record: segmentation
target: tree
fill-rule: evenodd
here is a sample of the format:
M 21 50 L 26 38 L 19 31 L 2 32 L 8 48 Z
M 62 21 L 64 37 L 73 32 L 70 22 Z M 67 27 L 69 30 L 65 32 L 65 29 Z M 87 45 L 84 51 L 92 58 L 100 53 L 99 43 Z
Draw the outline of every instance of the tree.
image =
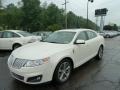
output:
M 8 28 L 9 29 L 16 29 L 20 28 L 21 23 L 22 19 L 22 14 L 23 14 L 21 10 L 22 9 L 17 8 L 14 4 L 10 4 L 6 7 L 8 8 L 5 8 L 6 15 L 5 13 L 4 18 L 4 23 Z
M 36 31 L 40 29 L 41 26 L 40 15 L 41 10 L 40 5 L 40 1 L 38 0 L 28 0 L 30 1 L 26 0 L 22 0 L 23 4 L 23 5 L 22 9 L 24 14 L 23 18 L 22 25 L 24 28 L 25 29 L 29 29 L 32 33 L 32 31 Z
M 69 11 L 67 15 L 68 19 L 67 17 L 68 24 L 68 28 L 75 28 L 77 23 L 77 17 L 74 13 L 70 11 L 70 13 Z
M 53 31 L 65 28 L 65 14 L 63 9 L 57 8 L 59 7 L 52 3 L 47 5 L 46 1 L 43 5 L 40 5 L 40 1 L 38 0 L 22 0 L 21 3 L 20 1 L 16 7 L 14 4 L 9 4 L 7 7 L 0 10 L 0 27 L 2 27 L 6 29 L 21 29 L 26 30 L 31 32 L 40 31 L 49 30 Z M 80 16 L 78 16 L 74 13 L 71 11 L 70 10 L 67 14 L 68 18 L 68 28 L 86 28 L 86 19 Z M 91 21 L 91 20 L 87 20 L 89 21 L 89 28 L 91 29 L 95 29 L 96 25 L 96 24 Z
M 106 25 L 104 26 L 104 30 L 113 30 L 118 31 L 118 27 L 115 23 L 114 25 Z
M 110 25 L 105 25 L 104 28 L 104 30 L 112 30 L 112 26 Z
M 60 25 L 60 27 L 63 27 L 64 18 L 63 17 L 63 13 L 64 11 L 63 10 L 58 8 L 56 5 L 51 3 L 46 10 L 47 19 L 46 22 L 48 26 L 56 24 Z
M 53 24 L 53 25 L 48 26 L 47 30 L 51 31 L 55 32 L 53 31 L 60 30 L 62 27 L 61 26 L 57 24 Z
M 114 23 L 113 30 L 118 31 L 118 26 L 115 24 Z
M 67 15 L 68 17 L 68 28 L 86 28 L 87 27 L 85 23 L 86 23 L 86 19 L 85 19 L 82 17 L 80 17 L 76 15 L 71 11 L 70 12 L 69 11 Z M 89 20 L 88 19 L 89 24 L 88 28 L 93 29 L 95 30 L 96 24 Z
M 20 28 L 20 26 L 22 18 L 21 15 L 22 17 L 22 11 L 13 4 L 9 4 L 8 6 L 0 11 L 0 26 L 4 28 L 5 29 L 16 29 Z

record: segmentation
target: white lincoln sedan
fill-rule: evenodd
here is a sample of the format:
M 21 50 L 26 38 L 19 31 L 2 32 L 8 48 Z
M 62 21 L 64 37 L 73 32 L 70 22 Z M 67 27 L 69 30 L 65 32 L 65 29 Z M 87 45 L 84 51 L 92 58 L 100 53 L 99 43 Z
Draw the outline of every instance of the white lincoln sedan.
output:
M 35 36 L 34 36 L 31 34 L 27 32 L 18 30 L 6 30 L 4 31 L 0 31 L 0 50 L 13 50 L 19 47 L 28 43 L 31 43 L 36 41 L 40 41 L 41 37 Z
M 38 84 L 47 82 L 52 80 L 60 84 L 66 82 L 69 78 L 73 69 L 78 67 L 85 63 L 94 57 L 96 57 L 96 60 L 101 60 L 103 55 L 104 43 L 104 38 L 94 31 L 93 30 L 83 29 L 72 29 L 70 30 L 61 30 L 57 31 L 52 34 L 46 39 L 40 42 L 37 42 L 26 45 L 19 48 L 14 51 L 13 51 L 8 60 L 8 66 L 12 77 L 18 80 L 28 84 Z

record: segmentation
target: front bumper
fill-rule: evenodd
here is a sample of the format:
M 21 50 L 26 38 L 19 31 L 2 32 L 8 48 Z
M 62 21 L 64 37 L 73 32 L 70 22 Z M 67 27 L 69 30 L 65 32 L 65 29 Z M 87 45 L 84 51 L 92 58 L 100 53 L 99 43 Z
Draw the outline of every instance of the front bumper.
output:
M 9 67 L 12 77 L 27 84 L 39 84 L 47 82 L 52 80 L 53 73 L 51 65 L 49 64 L 46 65 L 45 63 L 44 65 L 42 65 L 35 67 L 24 67 L 20 69 L 16 69 L 12 67 Z

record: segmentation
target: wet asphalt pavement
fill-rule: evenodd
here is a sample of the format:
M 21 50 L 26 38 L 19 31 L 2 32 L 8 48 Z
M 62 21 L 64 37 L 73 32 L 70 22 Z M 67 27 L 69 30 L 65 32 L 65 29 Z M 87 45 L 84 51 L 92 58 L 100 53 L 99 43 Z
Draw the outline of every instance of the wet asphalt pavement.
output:
M 0 51 L 0 90 L 120 90 L 120 36 L 115 38 L 107 39 L 105 40 L 106 45 L 104 53 L 103 60 L 100 61 L 93 59 L 88 62 L 80 67 L 74 70 L 70 79 L 65 83 L 61 85 L 57 85 L 54 83 L 50 83 L 38 85 L 28 85 L 13 79 L 14 78 L 11 78 L 7 65 L 7 61 L 9 54 L 10 56 L 11 51 Z

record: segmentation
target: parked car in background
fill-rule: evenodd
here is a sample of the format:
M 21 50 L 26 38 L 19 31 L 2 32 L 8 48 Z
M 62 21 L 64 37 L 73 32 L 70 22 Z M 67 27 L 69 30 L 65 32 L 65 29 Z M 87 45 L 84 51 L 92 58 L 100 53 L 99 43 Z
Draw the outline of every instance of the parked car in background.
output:
M 98 32 L 101 36 L 105 37 L 105 32 Z
M 118 32 L 116 31 L 104 31 L 105 35 L 106 38 L 110 38 L 114 37 L 118 35 Z
M 100 35 L 106 38 L 110 38 L 120 35 L 118 31 L 105 31 L 105 30 L 101 32 L 98 32 Z
M 118 35 L 120 35 L 120 30 L 116 31 L 118 32 Z
M 4 31 L 0 31 L 0 50 L 13 50 L 17 48 L 26 44 L 35 42 L 36 41 L 40 41 L 41 39 L 40 35 L 39 37 L 37 36 L 35 36 L 27 32 L 18 30 L 6 30 Z
M 62 83 L 66 82 L 69 78 L 73 69 L 78 67 L 90 60 L 91 58 L 95 57 L 98 59 L 96 60 L 101 60 L 103 55 L 104 45 L 104 38 L 94 31 L 93 30 L 85 29 L 72 29 L 68 30 L 63 30 L 57 31 L 52 34 L 47 38 L 40 42 L 36 42 L 31 44 L 26 45 L 17 49 L 14 51 L 13 51 L 8 60 L 8 66 L 11 73 L 12 77 L 18 80 L 28 84 L 38 84 L 50 81 L 52 81 L 52 80 L 58 83 Z
M 43 40 L 44 39 L 48 37 L 48 36 L 52 34 L 52 32 L 50 31 L 40 31 L 38 32 L 33 32 L 32 34 L 36 35 L 37 36 L 41 36 Z

